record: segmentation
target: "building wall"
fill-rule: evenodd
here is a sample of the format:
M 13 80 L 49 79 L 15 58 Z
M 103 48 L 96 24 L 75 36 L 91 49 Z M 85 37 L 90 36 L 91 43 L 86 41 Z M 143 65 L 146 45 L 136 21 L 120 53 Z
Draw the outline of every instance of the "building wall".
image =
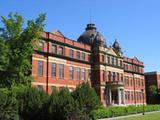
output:
M 146 96 L 147 102 L 147 104 L 155 104 L 160 103 L 159 101 L 160 99 L 160 73 L 158 72 L 148 72 L 146 73 L 145 74 L 145 82 L 147 97 Z M 155 85 L 157 88 L 157 95 L 155 97 L 150 94 L 149 89 L 149 88 L 151 85 Z
M 40 41 L 42 46 L 36 49 L 34 54 L 32 56 L 32 75 L 34 79 L 33 83 L 32 83 L 34 87 L 41 88 L 51 94 L 53 88 L 59 90 L 63 87 L 68 87 L 72 92 L 76 87 L 76 86 L 82 83 L 88 81 L 95 90 L 101 101 L 105 106 L 109 105 L 108 89 L 117 90 L 116 92 L 120 92 L 119 89 L 124 89 L 124 105 L 136 105 L 146 103 L 145 99 L 145 90 L 144 77 L 143 62 L 139 62 L 137 58 L 128 58 L 121 55 L 115 52 L 111 46 L 110 48 L 97 46 L 92 49 L 92 47 L 88 45 L 77 42 L 69 39 L 65 37 L 58 31 L 54 33 L 50 33 L 44 32 Z M 39 61 L 43 61 L 43 74 L 38 76 L 38 65 Z M 60 75 L 60 64 L 64 64 L 64 77 L 60 79 L 59 73 Z M 52 63 L 56 64 L 56 69 L 55 76 L 52 75 Z M 70 79 L 70 67 L 74 68 L 73 69 L 73 79 Z M 81 79 L 77 80 L 77 68 L 81 69 L 80 70 L 80 78 Z M 82 70 L 85 70 L 85 80 L 82 79 Z M 70 55 L 72 49 L 73 56 Z M 80 58 L 77 58 L 78 54 L 80 54 Z M 142 94 L 142 88 L 144 91 Z M 118 102 L 117 105 L 121 105 Z M 61 55 L 60 53 L 63 51 Z M 40 45 L 39 43 L 36 44 Z
M 71 90 L 74 90 L 78 84 L 80 84 L 85 81 L 89 81 L 90 82 L 89 74 L 89 70 L 91 70 L 90 59 L 89 61 L 90 53 L 90 47 L 86 45 L 81 44 L 71 40 L 67 39 L 62 36 L 55 34 L 56 35 L 50 34 L 49 35 L 49 52 L 48 57 L 47 56 L 47 40 L 48 38 L 43 36 L 42 40 L 41 40 L 44 44 L 43 50 L 39 51 L 38 49 L 32 56 L 32 74 L 34 78 L 35 82 L 34 80 L 33 84 L 35 87 L 39 85 L 43 86 L 43 89 L 49 92 L 50 94 L 52 90 L 51 87 L 56 87 L 57 91 L 58 90 L 62 87 L 67 87 Z M 43 61 L 43 75 L 38 75 L 38 61 Z M 63 64 L 64 66 L 64 77 L 62 78 L 60 78 L 59 73 L 59 68 L 60 64 Z M 56 65 L 56 76 L 54 77 L 53 78 L 51 74 L 52 68 L 52 63 L 55 63 Z M 73 68 L 73 79 L 70 79 L 69 76 L 69 67 L 72 66 Z M 79 68 L 80 70 L 80 78 L 78 81 L 76 78 L 76 68 Z M 85 80 L 82 80 L 82 69 L 86 70 L 85 71 Z M 61 56 L 59 53 L 59 48 L 62 47 L 63 47 L 63 53 Z M 74 50 L 73 51 L 73 57 L 70 57 L 69 52 L 70 49 Z M 47 82 L 47 58 L 48 58 L 48 83 Z M 56 54 L 52 49 L 52 45 L 56 46 Z M 76 58 L 76 53 L 79 52 L 80 54 L 80 59 Z M 84 53 L 85 57 L 84 61 L 82 58 L 82 53 Z M 48 86 L 48 90 L 47 89 Z

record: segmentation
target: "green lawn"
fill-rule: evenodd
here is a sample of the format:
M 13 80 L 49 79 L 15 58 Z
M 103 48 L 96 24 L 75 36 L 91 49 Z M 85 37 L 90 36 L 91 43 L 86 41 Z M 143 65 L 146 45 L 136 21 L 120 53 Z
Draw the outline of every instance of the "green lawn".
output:
M 130 117 L 121 119 L 117 119 L 120 120 L 160 120 L 160 112 L 156 112 L 158 113 L 152 113 L 143 115 Z

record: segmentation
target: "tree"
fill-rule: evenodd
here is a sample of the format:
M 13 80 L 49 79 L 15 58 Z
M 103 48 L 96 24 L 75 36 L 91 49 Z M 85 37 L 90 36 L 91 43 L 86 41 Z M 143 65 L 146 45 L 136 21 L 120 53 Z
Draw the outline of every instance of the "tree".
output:
M 0 62 L 3 65 L 0 65 L 0 75 L 2 75 L 0 78 L 0 82 L 1 86 L 6 86 L 10 87 L 14 85 L 23 84 L 27 85 L 30 84 L 32 79 L 31 74 L 31 57 L 34 52 L 35 44 L 35 43 L 39 38 L 43 30 L 44 26 L 43 22 L 45 18 L 45 14 L 40 14 L 38 18 L 35 20 L 29 20 L 27 23 L 27 27 L 23 29 L 24 24 L 23 20 L 24 21 L 22 16 L 16 13 L 14 14 L 10 13 L 8 17 L 8 18 L 2 16 L 2 21 L 4 25 L 0 30 L 1 30 L 0 39 L 0 48 L 1 46 L 0 51 L 3 47 L 5 49 L 1 51 L 2 53 L 2 58 Z M 8 58 L 7 60 L 6 58 L 6 54 Z
M 0 120 L 17 120 L 19 119 L 18 110 L 18 101 L 17 101 L 14 93 L 13 93 L 9 90 L 5 88 L 2 89 L 1 87 L 0 92 Z
M 150 85 L 148 90 L 149 94 L 149 97 L 148 102 L 153 103 L 154 103 L 154 104 L 159 102 L 158 97 L 158 90 L 156 85 Z
M 80 109 L 81 111 L 82 109 L 84 116 L 85 114 L 85 119 L 91 119 L 89 118 L 94 117 L 92 113 L 92 111 L 98 108 L 101 104 L 99 99 L 93 88 L 92 89 L 89 85 L 89 83 L 81 83 L 83 84 L 79 85 L 73 93 L 73 95 L 72 93 L 74 99 L 78 101 Z
M 59 93 L 58 93 L 55 89 L 52 93 L 50 97 L 49 106 L 49 108 L 50 120 L 52 119 L 57 120 L 82 120 L 83 116 L 83 115 L 79 108 L 77 101 L 75 101 L 71 95 L 71 94 L 67 88 L 62 88 L 64 89 L 61 89 Z
M 44 91 L 38 91 L 37 89 L 30 87 L 25 87 L 23 88 L 17 87 L 17 89 L 13 91 L 16 91 L 17 97 L 18 103 L 19 101 L 18 107 L 19 105 L 19 115 L 25 120 L 42 120 L 46 119 L 47 115 L 46 112 L 47 114 L 47 109 L 44 109 L 46 105 L 47 104 L 49 99 L 49 95 L 48 94 L 43 92 Z
M 149 92 L 151 96 L 156 96 L 157 92 L 157 86 L 155 85 L 150 85 L 149 88 Z

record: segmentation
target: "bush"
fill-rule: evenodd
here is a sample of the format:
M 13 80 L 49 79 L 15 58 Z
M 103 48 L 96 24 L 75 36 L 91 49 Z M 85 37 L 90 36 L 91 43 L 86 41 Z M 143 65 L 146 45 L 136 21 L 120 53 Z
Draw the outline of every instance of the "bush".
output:
M 12 87 L 10 91 L 6 89 L 1 92 L 0 90 L 0 119 L 6 120 L 10 120 L 11 119 L 16 120 L 20 118 L 24 120 L 53 120 L 51 119 L 58 120 L 95 120 L 96 118 L 95 113 L 94 115 L 94 110 L 98 109 L 100 102 L 93 88 L 90 87 L 88 83 L 83 83 L 82 85 L 78 86 L 74 92 L 73 93 L 69 92 L 68 88 L 64 88 L 60 90 L 60 92 L 55 91 L 57 90 L 53 90 L 52 94 L 50 96 L 46 93 L 42 91 L 38 91 L 37 89 L 33 88 L 30 86 L 25 86 L 21 85 Z
M 49 100 L 49 117 L 50 115 L 49 119 L 60 120 L 81 120 L 83 115 L 79 108 L 78 103 L 77 101 L 74 101 L 73 96 L 72 98 L 71 94 L 67 88 L 64 88 L 58 93 L 55 89 L 52 93 Z
M 99 99 L 93 88 L 92 89 L 89 85 L 89 83 L 83 83 L 77 87 L 75 91 L 73 91 L 72 95 L 74 99 L 74 100 L 78 101 L 80 110 L 83 111 L 83 115 L 85 116 L 85 120 L 91 119 L 89 118 L 95 119 L 95 117 L 92 111 L 96 109 L 98 109 L 98 108 L 101 104 Z
M 15 97 L 15 94 L 12 93 L 11 90 L 6 89 L 4 88 L 5 89 L 0 89 L 0 120 L 17 120 L 19 119 L 18 112 L 18 103 Z
M 143 107 L 142 105 L 136 106 L 131 105 L 133 106 L 121 107 L 109 107 L 107 108 L 103 107 L 99 107 L 99 108 L 98 110 L 94 110 L 94 115 L 95 113 L 96 117 L 100 119 L 101 118 L 106 118 L 119 116 L 132 114 L 141 113 L 143 112 Z M 144 106 L 145 113 L 146 112 L 155 111 L 160 110 L 160 105 L 146 105 L 148 106 Z
M 47 116 L 47 112 L 45 108 L 49 98 L 48 94 L 45 93 L 31 87 L 16 87 L 18 88 L 14 88 L 14 92 L 16 91 L 17 96 L 16 97 L 19 102 L 18 107 L 19 105 L 19 115 L 25 120 L 29 120 L 33 119 L 42 120 L 46 118 Z

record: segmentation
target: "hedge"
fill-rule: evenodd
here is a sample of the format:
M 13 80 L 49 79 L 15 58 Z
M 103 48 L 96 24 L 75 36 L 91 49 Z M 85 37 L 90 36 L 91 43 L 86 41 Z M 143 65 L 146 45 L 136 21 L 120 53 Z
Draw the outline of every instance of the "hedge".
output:
M 96 118 L 100 119 L 101 118 L 105 118 L 114 117 L 126 115 L 140 113 L 144 112 L 143 111 L 143 105 L 136 106 L 130 105 L 132 106 L 122 107 L 124 106 L 118 107 L 109 107 L 107 108 L 102 106 L 98 108 L 99 109 L 93 111 L 94 115 L 95 113 Z M 144 105 L 144 110 L 145 112 L 156 111 L 160 110 L 160 105 L 146 105 L 145 107 Z

